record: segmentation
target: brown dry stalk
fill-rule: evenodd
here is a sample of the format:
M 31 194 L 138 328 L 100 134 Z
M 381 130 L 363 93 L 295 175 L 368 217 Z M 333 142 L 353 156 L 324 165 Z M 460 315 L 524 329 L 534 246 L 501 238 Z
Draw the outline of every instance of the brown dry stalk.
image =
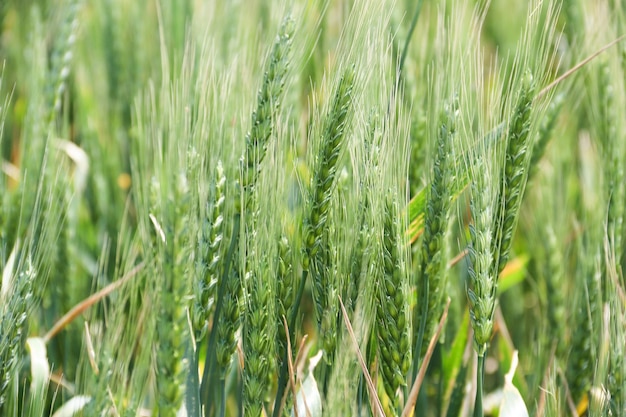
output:
M 95 355 L 95 351 L 89 329 L 89 325 L 87 321 L 84 322 L 86 348 L 90 364 L 95 375 L 99 375 L 99 369 L 96 360 Z
M 570 69 L 560 76 L 547 86 L 540 91 L 535 97 L 535 99 L 539 99 L 548 92 L 561 82 L 567 78 L 598 56 L 613 46 L 621 41 L 626 38 L 626 34 L 625 34 L 612 41 L 592 54 L 575 65 Z
M 145 261 L 136 266 L 123 277 L 123 278 L 108 285 L 79 303 L 58 320 L 50 330 L 46 334 L 43 339 L 46 344 L 64 328 L 86 310 L 93 305 L 120 287 L 138 274 L 142 270 L 145 265 Z
M 346 310 L 342 300 L 341 296 L 338 296 L 340 305 L 342 311 L 344 322 L 355 348 L 360 366 L 361 366 L 367 385 L 370 397 L 373 401 L 376 410 L 372 410 L 377 415 L 384 417 L 385 414 L 374 384 L 367 368 L 365 361 L 359 348 L 358 342 L 355 335 Z
M 565 392 L 566 402 L 571 413 L 573 417 L 579 417 L 579 414 L 570 392 L 568 383 L 564 373 L 560 367 L 558 367 L 558 373 L 561 378 Z
M 449 261 L 448 266 L 450 268 L 454 266 L 460 262 L 462 260 L 463 260 L 468 253 L 468 249 L 467 248 L 463 250 L 452 259 Z
M 295 384 L 296 378 L 296 372 L 300 374 L 308 353 L 310 345 L 305 345 L 309 335 L 304 335 L 301 340 L 299 349 L 295 361 L 296 367 L 294 368 L 294 363 L 291 359 L 291 350 L 290 337 L 287 338 L 288 345 L 288 349 L 287 353 L 289 354 L 288 363 L 290 378 L 290 385 L 295 399 L 296 397 L 296 388 Z M 285 407 L 288 392 L 286 389 L 281 399 L 280 407 L 278 415 L 282 415 L 283 408 Z M 288 326 L 285 327 L 288 331 Z
M 282 318 L 286 336 L 287 352 L 287 356 L 289 375 L 289 382 L 294 398 L 296 398 L 296 390 L 294 368 L 292 358 L 292 352 L 290 339 L 288 325 L 287 321 L 284 314 Z M 299 417 L 297 407 L 294 407 L 294 416 Z
M 448 298 L 442 315 L 434 335 L 433 336 L 430 341 L 425 355 L 416 378 L 413 384 L 404 409 L 400 417 L 408 417 L 413 410 L 423 381 L 426 373 L 426 371 L 437 342 L 442 331 L 447 317 L 451 299 Z
M 553 343 L 551 350 L 550 358 L 542 381 L 542 385 L 539 387 L 541 392 L 540 393 L 537 408 L 536 417 L 542 417 L 545 415 L 546 397 L 547 390 L 544 388 L 548 385 L 550 369 L 551 369 L 554 363 L 556 351 L 556 343 Z

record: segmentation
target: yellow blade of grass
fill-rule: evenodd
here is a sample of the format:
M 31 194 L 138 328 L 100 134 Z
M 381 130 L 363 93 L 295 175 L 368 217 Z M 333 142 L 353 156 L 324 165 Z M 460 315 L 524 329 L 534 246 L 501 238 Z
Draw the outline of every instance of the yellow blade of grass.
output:
M 524 254 L 516 257 L 508 261 L 505 267 L 500 274 L 498 285 L 498 294 L 501 294 L 516 285 L 522 282 L 525 278 L 525 270 L 529 260 L 529 256 Z
M 412 198 L 405 209 L 407 212 L 409 225 L 406 231 L 407 238 L 411 244 L 415 243 L 419 238 L 423 232 L 426 205 L 427 201 L 427 190 L 429 189 L 429 185 L 427 185 Z M 462 175 L 456 180 L 452 186 L 452 193 L 451 197 L 453 202 L 462 194 L 469 184 L 469 179 L 466 175 Z
M 377 394 L 376 388 L 369 373 L 361 352 L 359 348 L 359 345 L 355 335 L 340 295 L 339 300 L 345 324 L 356 351 L 359 363 L 365 378 L 370 397 L 373 401 L 374 414 L 383 417 L 385 416 L 381 402 Z
M 543 89 L 536 95 L 535 99 L 539 99 L 548 92 L 561 82 L 573 74 L 585 65 L 601 54 L 605 51 L 621 41 L 626 38 L 626 34 L 625 34 L 612 41 L 592 54 L 575 65 L 570 69 L 560 76 L 547 86 Z
M 430 341 L 423 361 L 420 367 L 419 371 L 410 391 L 405 407 L 400 417 L 406 417 L 410 416 L 413 410 L 429 363 L 438 339 L 442 331 L 447 317 L 451 299 L 448 298 L 441 318 L 435 333 Z

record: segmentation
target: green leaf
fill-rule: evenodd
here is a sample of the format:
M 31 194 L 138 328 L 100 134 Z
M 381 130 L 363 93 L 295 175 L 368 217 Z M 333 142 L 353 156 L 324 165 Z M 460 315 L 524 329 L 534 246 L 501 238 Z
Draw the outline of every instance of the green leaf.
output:
M 443 375 L 444 387 L 452 389 L 455 378 L 462 366 L 463 356 L 468 339 L 469 319 L 469 311 L 466 309 L 463 319 L 455 337 L 449 350 L 443 354 L 443 362 L 442 366 L 443 370 Z

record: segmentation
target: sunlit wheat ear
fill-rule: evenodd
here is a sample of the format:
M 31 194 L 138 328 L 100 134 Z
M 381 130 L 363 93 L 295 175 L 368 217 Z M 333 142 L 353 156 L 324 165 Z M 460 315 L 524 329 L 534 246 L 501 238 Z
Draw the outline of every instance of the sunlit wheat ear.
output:
M 553 135 L 555 126 L 562 108 L 564 104 L 566 96 L 565 94 L 558 94 L 551 100 L 545 113 L 543 121 L 539 129 L 532 152 L 529 171 L 529 177 L 533 177 L 539 168 L 539 164 L 545 153 L 547 147 Z
M 493 273 L 496 277 L 503 270 L 508 260 L 514 230 L 516 225 L 528 175 L 529 153 L 532 148 L 531 125 L 531 113 L 533 106 L 534 89 L 535 84 L 531 73 L 527 70 L 522 79 L 517 95 L 517 100 L 511 118 L 506 138 L 506 144 L 504 172 L 504 178 L 501 193 L 500 212 L 496 213 L 498 221 L 494 230 L 495 234 L 495 243 L 497 250 Z
M 49 91 L 50 109 L 49 123 L 53 121 L 55 117 L 59 115 L 62 105 L 62 100 L 67 88 L 67 82 L 70 72 L 70 68 L 73 57 L 73 50 L 76 39 L 79 24 L 78 13 L 82 5 L 82 0 L 72 0 L 66 7 L 65 13 L 66 13 L 64 24 L 62 26 L 62 33 L 57 38 L 58 43 L 53 50 L 52 61 L 52 71 L 50 79 L 52 81 L 48 87 L 52 91 Z
M 623 124 L 622 119 L 618 114 L 626 108 L 626 99 L 622 90 L 624 85 L 618 78 L 625 79 L 624 74 L 619 71 L 619 66 L 613 65 L 609 62 L 602 62 L 598 69 L 598 94 L 597 111 L 598 115 L 595 121 L 595 130 L 602 147 L 604 160 L 608 162 L 604 167 L 608 201 L 607 224 L 608 235 L 612 249 L 618 256 L 617 263 L 619 269 L 623 245 L 622 245 L 624 229 L 624 206 L 626 202 L 625 177 L 624 164 L 626 160 L 626 149 L 624 142 Z
M 157 272 L 160 280 L 159 307 L 159 316 L 157 323 L 158 348 L 156 357 L 157 375 L 158 407 L 160 415 L 175 416 L 183 401 L 185 376 L 188 364 L 185 358 L 186 343 L 188 336 L 186 300 L 189 290 L 189 277 L 193 267 L 193 258 L 190 207 L 191 200 L 186 177 L 182 174 L 173 180 L 171 186 L 174 199 L 165 197 L 160 201 L 169 203 L 160 210 L 162 214 L 162 232 L 165 239 L 157 239 Z
M 420 274 L 418 284 L 418 303 L 416 307 L 417 315 L 415 325 L 420 327 L 418 332 L 422 333 L 422 346 L 416 346 L 416 354 L 422 357 L 426 350 L 428 342 L 433 335 L 443 309 L 447 270 L 444 247 L 450 214 L 451 198 L 451 189 L 454 179 L 454 158 L 452 153 L 453 143 L 457 134 L 458 98 L 453 98 L 441 112 L 437 124 L 436 154 L 433 164 L 433 170 L 426 208 L 423 234 L 420 252 Z
M 607 388 L 611 396 L 610 405 L 611 412 L 615 415 L 625 415 L 626 411 L 626 397 L 625 358 L 626 350 L 623 343 L 611 343 L 608 380 Z M 610 306 L 613 317 L 611 317 L 611 332 L 614 336 L 616 340 L 624 340 L 625 333 L 624 324 L 626 307 L 623 299 L 620 298 L 616 291 L 613 295 Z
M 246 242 L 254 236 L 258 211 L 255 187 L 270 138 L 275 129 L 276 117 L 283 99 L 283 93 L 289 61 L 293 34 L 295 27 L 291 18 L 287 17 L 283 22 L 265 66 L 263 81 L 258 93 L 256 108 L 252 114 L 250 130 L 246 136 L 246 148 L 240 160 L 240 178 L 236 182 L 237 192 L 232 194 L 237 218 L 235 221 L 237 225 L 233 232 L 231 245 L 233 249 L 230 258 L 224 261 L 232 263 L 232 267 L 225 265 L 230 270 L 219 285 L 223 286 L 220 316 L 215 326 L 216 342 L 215 351 L 217 362 L 224 376 L 236 347 L 235 332 L 240 324 L 243 305 L 242 296 L 243 285 L 242 280 L 250 269 L 248 260 L 254 257 L 246 253 L 242 254 L 239 248 L 239 223 L 241 214 L 246 215 L 242 222 L 244 238 L 244 251 L 252 249 Z M 244 255 L 244 266 L 240 261 L 241 255 Z
M 572 331 L 569 356 L 567 363 L 566 377 L 572 399 L 577 403 L 590 388 L 594 373 L 594 365 L 597 359 L 597 345 L 599 338 L 599 330 L 601 303 L 601 272 L 599 262 L 600 257 L 599 248 L 591 248 L 585 243 L 581 243 L 579 250 L 585 253 L 585 258 L 577 267 L 577 282 L 581 285 L 577 291 L 576 310 L 572 318 Z
M 272 301 L 276 297 L 271 288 L 272 277 L 270 275 L 271 270 L 264 256 L 256 265 L 252 267 L 246 279 L 246 306 L 243 327 L 243 340 L 244 362 L 243 376 L 244 388 L 243 404 L 246 415 L 260 416 L 271 388 L 272 377 L 276 368 L 276 330 L 275 325 L 276 319 Z
M 278 352 L 277 357 L 282 359 L 285 353 L 287 341 L 287 337 L 283 323 L 283 317 L 288 318 L 293 307 L 296 288 L 295 283 L 293 267 L 293 255 L 290 243 L 286 236 L 282 236 L 278 241 L 278 251 L 276 264 L 276 319 L 278 347 Z
M 7 399 L 8 391 L 13 378 L 24 355 L 22 346 L 26 332 L 27 318 L 33 302 L 33 284 L 36 273 L 29 259 L 24 265 L 19 265 L 17 246 L 10 257 L 3 272 L 2 285 L 2 294 L 0 298 L 2 305 L 0 309 L 1 316 L 0 321 L 0 368 L 0 412 Z
M 320 248 L 323 231 L 326 225 L 331 197 L 334 186 L 338 160 L 345 143 L 344 136 L 347 130 L 352 102 L 351 96 L 354 83 L 354 69 L 350 68 L 344 72 L 337 86 L 329 112 L 324 121 L 324 127 L 322 132 L 321 145 L 314 172 L 313 182 L 310 194 L 310 209 L 304 225 L 304 238 L 305 252 L 303 258 L 303 269 L 308 270 L 311 258 L 315 256 Z
M 379 368 L 385 391 L 392 403 L 394 412 L 400 409 L 401 404 L 398 389 L 406 384 L 406 376 L 410 365 L 411 351 L 409 334 L 408 301 L 406 293 L 407 283 L 407 275 L 404 261 L 402 255 L 399 213 L 397 204 L 392 198 L 388 197 L 384 205 L 382 256 L 379 263 L 383 267 L 377 273 L 376 298 L 376 331 L 378 338 L 378 354 L 380 362 Z
M 472 176 L 470 208 L 473 222 L 470 226 L 470 232 L 471 244 L 469 250 L 469 284 L 466 288 L 469 302 L 471 323 L 474 330 L 475 349 L 480 357 L 484 355 L 491 337 L 493 326 L 493 317 L 496 300 L 497 276 L 493 274 L 495 258 L 493 251 L 493 237 L 495 206 L 497 194 L 492 182 L 494 173 L 490 166 L 490 161 L 486 160 L 487 156 L 479 156 L 472 170 Z
M 551 225 L 546 227 L 544 246 L 547 254 L 546 276 L 547 302 L 547 315 L 553 342 L 556 344 L 556 352 L 558 358 L 563 358 L 564 354 L 566 335 L 566 302 L 563 285 L 564 279 L 564 263 L 563 258 L 557 237 Z
M 323 237 L 327 222 L 332 195 L 334 187 L 338 161 L 346 142 L 345 135 L 349 126 L 352 103 L 352 92 L 355 80 L 355 73 L 354 68 L 348 68 L 343 74 L 336 88 L 329 111 L 324 120 L 320 149 L 315 168 L 313 182 L 310 194 L 309 211 L 305 221 L 303 230 L 304 246 L 302 266 L 305 271 L 311 270 L 316 316 L 319 325 L 326 309 L 327 297 L 327 289 L 324 282 L 326 273 L 325 266 L 319 261 L 328 255 L 328 250 L 325 246 Z
M 240 183 L 242 191 L 246 194 L 243 198 L 247 199 L 257 180 L 261 168 L 261 164 L 265 156 L 269 139 L 275 127 L 275 121 L 283 99 L 283 94 L 290 57 L 290 53 L 295 26 L 291 18 L 287 17 L 283 22 L 278 35 L 274 43 L 271 53 L 265 66 L 263 82 L 257 95 L 257 106 L 252 115 L 250 130 L 246 136 L 246 147 L 240 163 L 242 172 Z M 240 202 L 237 198 L 236 205 Z
M 225 194 L 226 179 L 221 161 L 218 161 L 215 173 L 215 181 L 213 194 L 206 205 L 205 219 L 202 223 L 198 247 L 198 258 L 196 264 L 196 288 L 194 310 L 194 327 L 196 339 L 200 340 L 204 337 L 208 320 L 214 308 L 218 278 L 221 272 L 223 231 Z

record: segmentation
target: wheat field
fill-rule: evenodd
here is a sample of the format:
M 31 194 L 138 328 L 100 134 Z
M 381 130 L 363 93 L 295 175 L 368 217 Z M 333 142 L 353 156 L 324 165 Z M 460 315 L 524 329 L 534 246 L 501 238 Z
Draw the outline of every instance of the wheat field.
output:
M 626 4 L 618 0 L 415 0 L 2 0 L 0 10 L 0 416 L 272 416 L 423 416 L 427 417 L 626 416 L 626 290 L 624 253 L 626 184 Z

